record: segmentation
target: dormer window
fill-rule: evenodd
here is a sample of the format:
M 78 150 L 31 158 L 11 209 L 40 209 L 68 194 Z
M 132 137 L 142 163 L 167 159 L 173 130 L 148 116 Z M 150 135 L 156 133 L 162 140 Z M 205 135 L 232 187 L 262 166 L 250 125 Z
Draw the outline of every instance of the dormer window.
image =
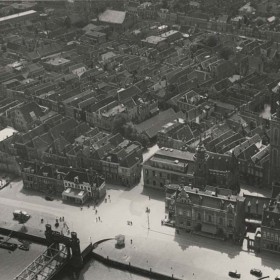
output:
M 79 182 L 78 176 L 74 177 L 74 183 L 78 184 Z
M 233 213 L 234 207 L 232 204 L 229 204 L 227 207 L 228 214 L 229 213 Z
M 48 176 L 48 173 L 47 172 L 43 172 L 43 176 L 46 177 Z

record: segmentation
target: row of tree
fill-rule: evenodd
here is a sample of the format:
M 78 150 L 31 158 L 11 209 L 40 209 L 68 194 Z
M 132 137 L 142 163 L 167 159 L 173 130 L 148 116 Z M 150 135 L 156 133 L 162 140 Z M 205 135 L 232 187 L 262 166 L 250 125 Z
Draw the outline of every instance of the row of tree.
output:
M 124 137 L 129 140 L 133 141 L 137 141 L 145 148 L 147 148 L 150 144 L 149 138 L 148 138 L 146 134 L 142 133 L 139 133 L 133 123 L 128 121 L 127 120 L 126 116 L 124 114 L 120 114 L 115 117 L 112 125 L 112 129 L 113 133 L 119 133 Z

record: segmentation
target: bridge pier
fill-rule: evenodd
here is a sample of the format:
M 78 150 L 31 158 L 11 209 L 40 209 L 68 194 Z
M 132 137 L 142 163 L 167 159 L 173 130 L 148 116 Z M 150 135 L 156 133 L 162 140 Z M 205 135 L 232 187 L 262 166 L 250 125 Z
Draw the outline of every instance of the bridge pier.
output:
M 77 237 L 77 233 L 76 232 L 72 232 L 71 235 L 71 242 L 72 256 L 70 260 L 71 265 L 76 268 L 81 268 L 83 265 L 83 259 L 80 248 L 80 241 Z
M 77 268 L 81 268 L 83 265 L 83 259 L 80 247 L 80 241 L 77 236 L 77 232 L 71 232 L 71 237 L 68 237 L 63 235 L 59 232 L 55 231 L 52 230 L 51 225 L 47 224 L 45 234 L 48 247 L 51 247 L 59 250 L 59 244 L 63 244 L 66 246 L 67 250 L 67 255 L 69 262 L 73 267 Z

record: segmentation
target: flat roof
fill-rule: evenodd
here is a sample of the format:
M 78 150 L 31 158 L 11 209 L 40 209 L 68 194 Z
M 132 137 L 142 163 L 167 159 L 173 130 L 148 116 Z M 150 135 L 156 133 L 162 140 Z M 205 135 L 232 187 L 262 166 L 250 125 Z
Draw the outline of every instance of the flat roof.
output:
M 0 132 L 0 142 L 6 139 L 7 138 L 11 137 L 13 134 L 18 132 L 18 131 L 11 127 L 7 127 L 3 129 Z
M 161 42 L 166 40 L 167 39 L 159 36 L 150 36 L 145 39 L 141 41 L 147 42 L 153 44 L 157 44 Z
M 165 148 L 163 147 L 155 153 L 151 158 L 155 158 L 158 156 L 165 156 L 163 157 L 169 158 L 186 161 L 190 161 L 190 162 L 194 161 L 193 156 L 194 158 L 194 153 L 189 152 L 187 151 L 183 151 L 175 149 Z
M 53 59 L 51 59 L 49 60 L 44 63 L 50 64 L 55 66 L 65 64 L 71 61 L 69 60 L 61 57 L 57 57 Z
M 175 30 L 172 30 L 168 31 L 160 35 L 162 38 L 166 38 L 173 35 L 177 33 L 179 33 L 179 31 Z
M 110 109 L 106 112 L 103 112 L 102 115 L 106 117 L 109 117 L 117 115 L 117 114 L 122 112 L 126 110 L 126 108 L 121 104 L 119 105 L 118 105 Z
M 34 10 L 28 10 L 30 11 L 20 12 L 22 13 L 13 14 L 8 16 L 2 17 L 0 18 L 0 22 L 2 22 L 13 19 L 29 15 L 35 14 L 38 13 Z

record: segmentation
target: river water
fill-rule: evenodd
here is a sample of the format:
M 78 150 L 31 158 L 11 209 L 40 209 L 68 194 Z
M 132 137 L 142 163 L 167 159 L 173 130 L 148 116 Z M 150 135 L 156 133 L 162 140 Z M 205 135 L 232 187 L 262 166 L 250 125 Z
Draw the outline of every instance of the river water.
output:
M 99 262 L 93 259 L 90 259 L 85 265 L 79 274 L 80 275 L 74 275 L 70 272 L 63 272 L 63 275 L 59 275 L 53 280 L 148 280 L 148 279 L 152 280 L 153 279 L 133 274 L 129 272 L 120 270 L 106 266 Z

